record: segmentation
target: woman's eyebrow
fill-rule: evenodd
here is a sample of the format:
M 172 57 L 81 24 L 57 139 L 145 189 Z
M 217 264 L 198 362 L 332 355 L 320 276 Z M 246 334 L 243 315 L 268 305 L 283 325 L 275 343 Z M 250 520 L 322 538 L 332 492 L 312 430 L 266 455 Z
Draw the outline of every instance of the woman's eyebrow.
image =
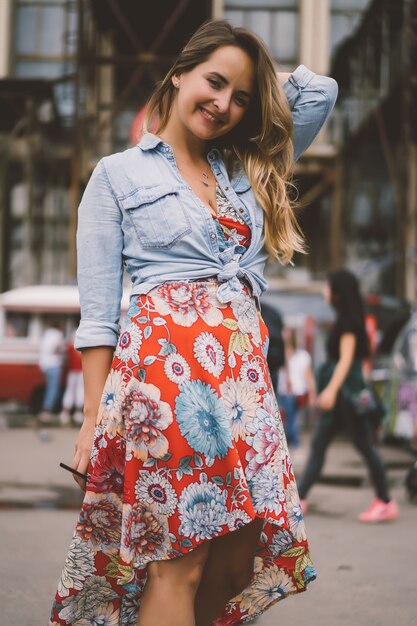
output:
M 229 83 L 229 81 L 223 76 L 217 72 L 215 71 L 211 71 L 210 74 L 215 76 L 226 85 L 230 84 Z M 251 96 L 252 95 L 248 92 L 244 90 L 239 90 L 239 92 L 240 94 L 248 97 L 249 99 Z

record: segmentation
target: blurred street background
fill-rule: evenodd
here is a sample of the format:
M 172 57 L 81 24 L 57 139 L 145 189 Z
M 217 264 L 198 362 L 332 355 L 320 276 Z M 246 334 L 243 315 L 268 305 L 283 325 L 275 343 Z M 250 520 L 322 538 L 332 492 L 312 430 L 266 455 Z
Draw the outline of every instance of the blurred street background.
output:
M 330 121 L 296 165 L 295 180 L 299 193 L 299 219 L 310 253 L 296 258 L 294 268 L 271 263 L 266 270 L 270 288 L 262 301 L 281 314 L 285 327 L 294 330 L 297 346 L 309 352 L 315 369 L 324 361 L 326 334 L 334 317 L 321 292 L 328 270 L 348 266 L 358 277 L 364 297 L 372 357 L 367 366 L 368 375 L 388 410 L 378 434 L 393 493 L 400 505 L 401 517 L 391 525 L 370 526 L 357 524 L 357 514 L 369 504 L 373 493 L 359 458 L 342 436 L 331 451 L 320 483 L 313 491 L 307 522 L 312 552 L 320 575 L 308 593 L 281 603 L 257 622 L 263 626 L 284 622 L 330 626 L 417 626 L 415 587 L 417 576 L 417 506 L 408 500 L 403 481 L 417 451 L 417 63 L 417 0 L 155 0 L 149 4 L 131 0 L 0 0 L 0 549 L 0 626 L 36 626 L 45 624 L 81 500 L 70 476 L 58 467 L 59 461 L 70 462 L 79 420 L 79 407 L 63 407 L 63 396 L 71 360 L 67 353 L 59 382 L 60 394 L 47 423 L 40 424 L 39 413 L 44 399 L 45 379 L 39 366 L 39 346 L 46 329 L 56 324 L 68 343 L 79 320 L 75 246 L 78 201 L 99 158 L 137 143 L 145 105 L 157 81 L 161 80 L 191 33 L 209 17 L 223 17 L 258 32 L 271 50 L 281 71 L 291 71 L 301 63 L 318 73 L 332 75 L 339 83 L 339 99 Z M 294 457 L 297 473 L 302 469 L 315 420 L 306 410 L 302 418 L 302 446 Z M 127 310 L 129 283 L 126 278 L 121 315 Z

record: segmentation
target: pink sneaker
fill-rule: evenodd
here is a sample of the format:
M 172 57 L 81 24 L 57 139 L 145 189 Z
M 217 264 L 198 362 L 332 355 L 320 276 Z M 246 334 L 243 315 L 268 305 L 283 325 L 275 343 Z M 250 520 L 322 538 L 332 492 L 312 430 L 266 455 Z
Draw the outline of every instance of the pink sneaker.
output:
M 395 500 L 391 500 L 387 503 L 379 499 L 374 499 L 367 511 L 360 514 L 358 518 L 360 522 L 375 523 L 393 520 L 397 518 L 399 514 L 399 508 L 397 503 Z
M 300 503 L 302 515 L 305 516 L 308 510 L 309 504 L 308 506 L 308 501 L 305 499 L 300 499 Z

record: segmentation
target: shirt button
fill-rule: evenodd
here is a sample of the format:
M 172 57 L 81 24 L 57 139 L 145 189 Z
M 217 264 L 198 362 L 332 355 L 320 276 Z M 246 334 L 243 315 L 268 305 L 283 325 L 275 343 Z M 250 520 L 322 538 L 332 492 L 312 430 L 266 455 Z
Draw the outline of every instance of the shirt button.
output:
M 240 214 L 241 212 L 241 215 L 244 211 L 244 210 L 241 206 L 238 210 Z
M 216 237 L 217 236 L 213 233 L 212 232 L 210 236 L 213 241 Z
M 229 186 L 226 186 L 225 189 L 225 191 L 228 191 L 229 190 Z

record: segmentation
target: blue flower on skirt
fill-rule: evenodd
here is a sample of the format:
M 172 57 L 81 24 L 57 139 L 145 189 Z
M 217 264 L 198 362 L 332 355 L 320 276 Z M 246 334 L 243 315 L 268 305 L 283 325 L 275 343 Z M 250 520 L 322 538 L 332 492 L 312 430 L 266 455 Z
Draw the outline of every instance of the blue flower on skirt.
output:
M 198 380 L 184 383 L 181 388 L 181 392 L 176 399 L 176 415 L 181 434 L 185 437 L 190 446 L 196 451 L 202 453 L 211 459 L 216 457 L 223 458 L 232 446 L 232 434 L 229 421 L 223 403 L 213 388 Z
M 290 548 L 291 548 L 294 543 L 294 538 L 288 530 L 284 529 L 280 529 L 274 534 L 272 538 L 272 542 L 270 546 L 270 550 L 274 557 L 278 556 Z
M 193 483 L 187 486 L 182 492 L 180 498 L 179 508 L 181 523 L 179 528 L 179 532 L 187 537 L 195 537 L 197 541 L 204 539 L 209 539 L 219 534 L 222 530 L 222 526 L 227 523 L 228 515 L 227 517 L 226 501 L 227 493 L 222 491 L 218 486 L 211 482 L 208 482 L 207 474 L 203 473 L 200 476 L 200 483 Z

